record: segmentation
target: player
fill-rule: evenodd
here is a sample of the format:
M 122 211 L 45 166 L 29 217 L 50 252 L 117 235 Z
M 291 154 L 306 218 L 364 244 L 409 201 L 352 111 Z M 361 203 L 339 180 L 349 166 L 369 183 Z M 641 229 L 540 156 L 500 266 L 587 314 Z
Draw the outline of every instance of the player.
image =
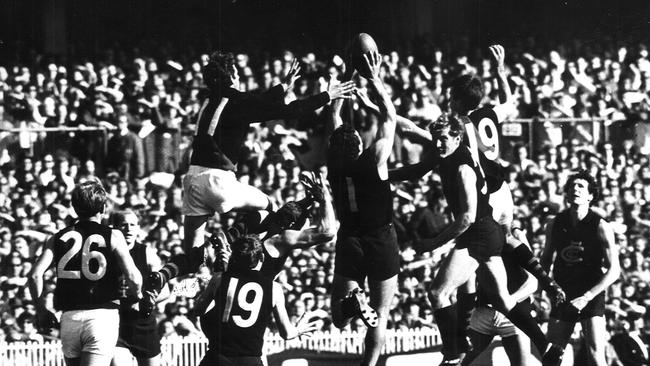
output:
M 160 364 L 160 338 L 157 328 L 157 321 L 155 312 L 143 317 L 136 307 L 137 299 L 128 297 L 126 293 L 122 293 L 120 308 L 120 325 L 117 346 L 112 362 L 112 366 L 118 366 L 131 363 L 131 357 L 135 357 L 139 366 L 156 366 Z M 138 216 L 131 210 L 113 212 L 110 217 L 110 224 L 124 234 L 129 252 L 142 276 L 146 278 L 153 268 L 157 265 L 152 256 L 147 250 L 147 246 L 137 242 L 137 236 L 140 229 Z
M 308 322 L 304 317 L 295 326 L 291 323 L 285 305 L 285 300 L 281 285 L 260 271 L 264 261 L 264 256 L 261 242 L 256 235 L 244 235 L 235 239 L 231 246 L 232 254 L 227 271 L 214 276 L 205 292 L 205 296 L 214 300 L 214 306 L 201 317 L 202 329 L 209 342 L 208 349 L 199 366 L 219 365 L 224 366 L 232 365 L 242 366 L 263 365 L 261 357 L 265 330 L 271 319 L 271 313 L 273 313 L 281 336 L 285 339 L 291 339 L 315 331 L 317 327 L 317 321 Z
M 345 327 L 354 316 L 359 316 L 369 327 L 366 336 L 366 351 L 361 365 L 375 365 L 385 340 L 385 332 L 389 307 L 397 287 L 397 275 L 399 271 L 399 251 L 395 230 L 392 224 L 392 211 L 393 201 L 388 176 L 387 162 L 393 147 L 396 123 L 396 111 L 379 75 L 381 57 L 376 51 L 363 57 L 371 72 L 369 85 L 379 94 L 380 122 L 374 142 L 363 151 L 360 136 L 351 126 L 343 125 L 336 128 L 332 134 L 328 154 L 328 179 L 332 188 L 335 207 L 341 226 L 338 233 L 336 248 L 335 270 L 331 298 L 333 323 L 340 328 Z M 368 306 L 362 290 L 366 277 L 368 278 L 370 301 Z M 339 122 L 340 102 L 333 110 L 335 121 Z
M 495 335 L 500 336 L 506 353 L 512 365 L 526 366 L 531 364 L 531 354 L 530 341 L 527 336 L 512 324 L 506 317 L 491 306 L 486 294 L 482 291 L 479 277 L 477 305 L 471 315 L 468 332 L 472 347 L 470 351 L 462 361 L 460 365 L 469 366 L 475 358 L 479 356 L 490 344 Z M 529 314 L 532 310 L 532 304 L 529 297 L 537 290 L 538 283 L 535 277 L 521 267 L 512 255 L 512 249 L 506 246 L 501 254 L 507 274 L 507 287 L 518 306 L 523 307 Z M 526 238 L 519 230 L 514 230 L 516 236 L 528 246 Z
M 503 231 L 493 218 L 487 195 L 481 191 L 485 184 L 478 166 L 474 164 L 468 147 L 462 144 L 464 129 L 463 123 L 451 116 L 444 115 L 435 122 L 430 125 L 430 132 L 441 160 L 439 169 L 444 193 L 455 220 L 440 234 L 432 239 L 419 241 L 415 249 L 420 253 L 432 250 L 450 241 L 455 240 L 455 246 L 442 264 L 430 288 L 429 298 L 432 305 L 443 343 L 444 365 L 454 365 L 460 362 L 460 352 L 457 340 L 457 310 L 452 301 L 451 296 L 456 289 L 467 281 L 478 268 L 484 289 L 491 295 L 490 300 L 494 308 L 504 314 L 519 328 L 526 333 L 541 352 L 546 351 L 547 343 L 545 337 L 534 320 L 521 307 L 517 307 L 515 302 L 505 286 L 507 278 L 500 255 L 505 240 Z
M 119 276 L 123 274 L 131 294 L 138 298 L 142 281 L 142 277 L 129 253 L 124 237 L 119 230 L 114 230 L 100 223 L 106 207 L 106 192 L 100 182 L 92 180 L 77 185 L 73 191 L 71 199 L 73 207 L 79 218 L 77 222 L 59 232 L 48 240 L 29 277 L 29 286 L 32 297 L 38 301 L 39 316 L 46 312 L 43 303 L 43 274 L 54 263 L 57 277 L 54 295 L 55 308 L 62 311 L 61 322 L 61 339 L 65 361 L 68 366 L 87 365 L 92 366 L 109 365 L 112 358 L 117 340 L 120 320 L 118 312 L 120 283 Z
M 300 69 L 295 59 L 285 81 L 261 95 L 238 91 L 239 78 L 232 53 L 216 51 L 202 70 L 209 93 L 198 114 L 196 131 L 192 146 L 191 165 L 183 180 L 183 192 L 184 236 L 183 248 L 188 257 L 177 257 L 147 281 L 145 290 L 152 293 L 144 297 L 141 307 L 145 314 L 152 309 L 157 293 L 170 278 L 189 273 L 197 269 L 204 257 L 205 224 L 215 212 L 222 214 L 233 210 L 273 210 L 273 204 L 269 197 L 256 188 L 238 181 L 235 175 L 239 154 L 251 123 L 276 119 L 296 117 L 321 107 L 332 100 L 344 97 L 354 89 L 351 82 L 330 86 L 328 91 L 285 105 L 282 98 L 298 77 Z
M 606 365 L 605 352 L 607 340 L 605 313 L 605 290 L 620 277 L 620 267 L 613 229 L 607 221 L 590 209 L 591 204 L 598 194 L 595 180 L 587 172 L 583 171 L 569 177 L 565 187 L 565 194 L 569 207 L 558 214 L 546 229 L 546 243 L 542 256 L 542 264 L 548 270 L 553 264 L 553 277 L 566 290 L 568 302 L 553 306 L 548 327 L 548 338 L 552 345 L 543 358 L 543 365 L 559 365 L 562 355 L 577 321 L 581 323 L 591 363 L 600 366 Z

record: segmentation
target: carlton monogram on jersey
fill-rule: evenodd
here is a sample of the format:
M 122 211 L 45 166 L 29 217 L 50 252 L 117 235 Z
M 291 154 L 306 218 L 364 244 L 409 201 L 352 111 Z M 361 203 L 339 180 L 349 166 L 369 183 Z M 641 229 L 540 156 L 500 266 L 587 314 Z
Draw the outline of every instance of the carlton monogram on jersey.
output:
M 557 252 L 553 267 L 553 277 L 568 295 L 576 294 L 580 295 L 590 288 L 602 278 L 603 274 L 602 268 L 605 260 L 605 250 L 607 243 L 598 236 L 598 226 L 602 218 L 591 210 L 582 220 L 574 223 L 571 218 L 570 211 L 567 209 L 557 215 L 552 228 L 552 242 Z
M 111 228 L 91 221 L 81 221 L 61 231 L 54 236 L 54 262 L 57 279 L 54 301 L 56 309 L 63 310 L 74 310 L 115 307 L 113 301 L 119 297 L 119 276 L 121 272 L 118 267 L 111 248 Z

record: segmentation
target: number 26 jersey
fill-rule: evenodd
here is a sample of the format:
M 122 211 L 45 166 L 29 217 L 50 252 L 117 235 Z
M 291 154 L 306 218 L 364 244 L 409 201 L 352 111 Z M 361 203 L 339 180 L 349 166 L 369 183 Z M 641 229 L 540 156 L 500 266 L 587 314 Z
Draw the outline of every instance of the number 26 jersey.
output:
M 57 279 L 54 295 L 54 304 L 56 309 L 64 311 L 73 310 L 83 310 L 101 308 L 117 308 L 120 282 L 119 277 L 121 272 L 112 250 L 111 241 L 112 228 L 90 221 L 80 221 L 62 230 L 53 237 L 54 262 Z

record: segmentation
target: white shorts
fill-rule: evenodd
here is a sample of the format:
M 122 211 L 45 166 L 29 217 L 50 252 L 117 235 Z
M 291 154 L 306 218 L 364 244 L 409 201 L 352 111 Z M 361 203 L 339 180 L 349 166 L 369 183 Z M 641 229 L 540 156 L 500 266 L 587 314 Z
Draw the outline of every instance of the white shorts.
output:
M 119 313 L 117 309 L 94 309 L 90 310 L 74 310 L 64 312 L 61 317 L 61 338 L 63 354 L 67 358 L 80 358 L 82 352 L 103 356 L 113 356 L 119 333 Z
M 242 183 L 237 180 L 234 172 L 220 169 L 191 165 L 182 182 L 183 188 L 183 199 L 182 214 L 188 216 L 194 216 L 213 215 L 215 212 L 220 213 L 224 213 L 228 212 L 237 206 L 237 198 L 248 194 L 247 189 L 254 189 L 260 193 L 256 188 Z
M 516 335 L 522 332 L 515 326 L 514 326 L 506 316 L 490 307 L 481 306 L 475 308 L 471 316 L 469 328 L 479 333 L 492 336 L 497 335 L 501 336 L 502 338 Z
M 493 210 L 493 219 L 500 225 L 510 226 L 512 224 L 514 217 L 514 202 L 509 187 L 505 181 L 498 190 L 491 194 L 489 198 L 489 203 Z

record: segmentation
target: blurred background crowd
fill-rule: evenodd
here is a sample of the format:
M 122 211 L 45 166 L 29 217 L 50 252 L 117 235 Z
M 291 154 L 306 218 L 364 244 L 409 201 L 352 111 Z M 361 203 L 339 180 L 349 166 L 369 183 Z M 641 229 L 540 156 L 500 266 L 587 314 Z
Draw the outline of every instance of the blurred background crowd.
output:
M 114 208 L 131 208 L 140 214 L 141 240 L 162 263 L 181 251 L 181 177 L 187 169 L 196 116 L 204 96 L 201 68 L 208 58 L 207 50 L 173 48 L 168 44 L 147 43 L 137 48 L 108 48 L 95 58 L 73 57 L 59 58 L 36 54 L 0 66 L 0 341 L 40 341 L 58 336 L 55 331 L 46 334 L 35 327 L 34 305 L 26 286 L 27 275 L 46 238 L 74 220 L 69 197 L 74 184 L 94 176 L 103 180 Z M 544 244 L 544 223 L 565 207 L 562 189 L 569 174 L 585 168 L 600 182 L 601 195 L 594 204 L 614 224 L 623 275 L 608 292 L 608 328 L 613 334 L 637 327 L 650 332 L 650 318 L 645 311 L 650 304 L 650 132 L 648 128 L 650 61 L 646 44 L 620 44 L 609 39 L 597 44 L 574 39 L 565 43 L 542 43 L 529 38 L 505 47 L 508 78 L 519 107 L 499 148 L 516 205 L 515 226 L 523 228 L 537 256 Z M 423 42 L 415 52 L 385 51 L 381 73 L 399 113 L 424 127 L 448 110 L 448 82 L 458 75 L 471 72 L 482 77 L 486 93 L 483 105 L 499 103 L 494 67 L 485 48 Z M 238 179 L 260 188 L 279 204 L 305 196 L 298 176 L 303 169 L 323 169 L 329 113 L 329 105 L 297 120 L 270 121 L 251 128 L 241 151 Z M 389 328 L 436 327 L 426 300 L 425 291 L 442 254 L 416 256 L 411 242 L 440 233 L 450 221 L 439 178 L 434 172 L 417 181 L 394 184 L 394 224 L 397 229 L 403 266 Z M 295 57 L 301 62 L 302 76 L 285 98 L 285 103 L 317 93 L 344 72 L 344 53 L 295 53 L 290 50 L 235 52 L 242 90 L 260 94 L 281 81 Z M 296 320 L 308 311 L 329 311 L 329 288 L 333 279 L 334 244 L 293 252 L 278 280 L 284 285 L 290 314 Z M 175 294 L 160 305 L 160 333 L 167 338 L 201 333 L 192 311 L 192 298 Z M 429 147 L 416 137 L 399 133 L 391 160 L 391 168 L 416 163 Z M 344 117 L 352 120 L 366 144 L 373 138 L 378 120 L 355 99 L 348 101 Z M 550 305 L 543 292 L 536 293 L 536 319 L 547 322 Z M 210 228 L 230 224 L 232 214 L 212 219 Z M 48 127 L 95 127 L 88 131 L 61 129 L 43 132 Z M 54 283 L 51 270 L 45 290 L 51 300 Z M 547 120 L 571 117 L 582 119 L 559 123 Z M 365 88 L 365 81 L 358 78 L 358 88 Z M 323 330 L 332 329 L 326 321 Z

